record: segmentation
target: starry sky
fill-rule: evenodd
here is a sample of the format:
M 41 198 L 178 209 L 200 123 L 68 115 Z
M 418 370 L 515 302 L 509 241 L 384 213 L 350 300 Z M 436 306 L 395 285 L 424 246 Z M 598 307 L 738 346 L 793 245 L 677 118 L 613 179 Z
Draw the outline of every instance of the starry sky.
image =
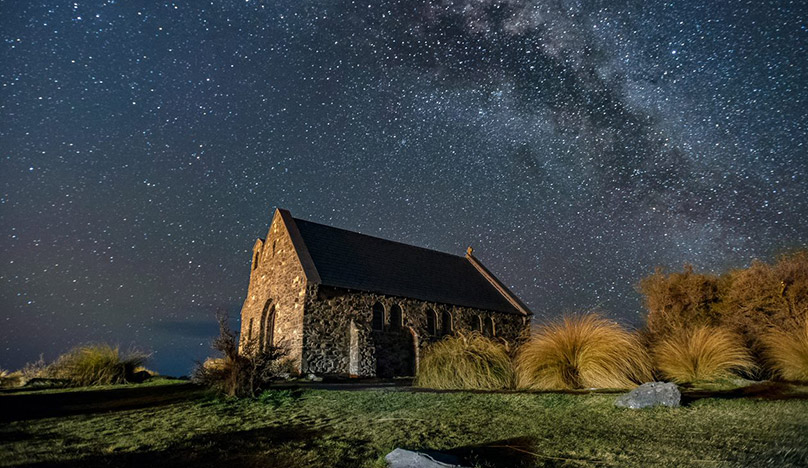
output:
M 42 354 L 49 360 L 76 344 L 102 340 L 153 352 L 150 367 L 167 374 L 187 374 L 194 360 L 208 355 L 217 306 L 237 315 L 247 290 L 252 242 L 265 235 L 274 207 L 287 208 L 297 217 L 457 254 L 472 244 L 478 257 L 533 308 L 536 322 L 567 312 L 596 308 L 629 326 L 642 324 L 642 306 L 634 285 L 658 264 L 678 268 L 687 261 L 708 272 L 739 266 L 808 244 L 808 6 L 802 1 L 572 1 L 568 0 L 234 1 L 201 2 L 0 0 L 0 368 L 16 368 Z

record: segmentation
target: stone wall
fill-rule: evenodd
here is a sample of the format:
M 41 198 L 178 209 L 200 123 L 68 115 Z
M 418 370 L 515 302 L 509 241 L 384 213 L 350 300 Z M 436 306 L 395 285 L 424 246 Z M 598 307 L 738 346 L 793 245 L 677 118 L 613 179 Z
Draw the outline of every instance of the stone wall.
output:
M 240 344 L 242 351 L 247 342 L 251 340 L 265 345 L 286 346 L 289 351 L 289 356 L 295 368 L 300 369 L 302 356 L 303 328 L 303 307 L 307 283 L 304 273 L 292 244 L 291 238 L 280 217 L 277 213 L 270 226 L 266 239 L 256 241 L 252 255 L 253 260 L 247 297 L 242 308 Z M 270 326 L 272 331 L 273 343 L 268 342 Z M 270 314 L 274 306 L 274 323 Z M 261 325 L 263 320 L 266 324 L 263 331 Z
M 528 319 L 522 315 L 501 313 L 470 308 L 323 286 L 312 284 L 306 288 L 305 303 L 302 369 L 304 373 L 327 374 L 353 374 L 359 376 L 369 376 L 397 374 L 408 367 L 416 368 L 418 357 L 425 346 L 443 337 L 444 312 L 449 312 L 452 324 L 450 328 L 454 331 L 472 331 L 488 320 L 494 320 L 494 337 L 514 344 L 528 325 Z M 384 306 L 384 325 L 382 330 L 372 330 L 373 305 L 377 302 Z M 390 323 L 391 309 L 395 303 L 401 307 L 403 314 L 401 327 Z M 434 334 L 429 328 L 430 322 L 427 317 L 430 310 L 435 311 Z M 355 362 L 351 362 L 351 345 L 356 348 L 353 354 Z

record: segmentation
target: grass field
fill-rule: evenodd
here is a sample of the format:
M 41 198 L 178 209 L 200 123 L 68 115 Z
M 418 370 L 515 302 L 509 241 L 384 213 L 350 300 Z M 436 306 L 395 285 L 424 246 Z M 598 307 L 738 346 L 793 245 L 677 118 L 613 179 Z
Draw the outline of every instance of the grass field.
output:
M 804 386 L 753 387 L 732 392 L 694 391 L 687 393 L 684 408 L 635 411 L 613 407 L 617 394 L 423 392 L 390 388 L 354 390 L 292 389 L 267 391 L 259 400 L 224 400 L 190 384 L 167 381 L 161 384 L 66 391 L 0 392 L 0 466 L 153 466 L 384 467 L 383 456 L 396 447 L 441 449 L 461 456 L 476 466 L 804 466 L 808 463 L 808 391 Z

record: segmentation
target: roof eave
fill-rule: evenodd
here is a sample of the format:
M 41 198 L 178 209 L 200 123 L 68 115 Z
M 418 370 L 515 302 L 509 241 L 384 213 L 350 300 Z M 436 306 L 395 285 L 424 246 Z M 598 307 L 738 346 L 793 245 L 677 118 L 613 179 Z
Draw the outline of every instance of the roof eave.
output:
M 521 313 L 526 316 L 532 316 L 533 314 L 528 307 L 486 268 L 477 258 L 473 256 L 471 247 L 469 247 L 465 256 L 465 257 L 492 286 Z

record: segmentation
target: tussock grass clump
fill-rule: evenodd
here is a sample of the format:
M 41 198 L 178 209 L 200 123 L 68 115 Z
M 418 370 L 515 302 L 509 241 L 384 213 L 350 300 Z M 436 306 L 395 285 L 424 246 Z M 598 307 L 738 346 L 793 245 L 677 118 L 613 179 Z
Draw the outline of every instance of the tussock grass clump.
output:
M 438 389 L 484 389 L 491 390 L 512 388 L 514 379 L 512 362 L 504 345 L 476 333 L 449 336 L 429 346 L 421 359 L 415 382 L 415 386 Z
M 691 328 L 685 328 L 672 332 L 652 345 L 652 352 L 656 367 L 664 377 L 678 383 L 688 383 L 700 381 L 711 381 L 730 377 L 733 373 L 752 370 L 754 365 L 747 350 L 742 344 L 738 336 L 723 328 L 706 326 L 700 326 Z
M 132 381 L 136 369 L 143 366 L 148 356 L 139 352 L 131 352 L 125 355 L 120 354 L 119 348 L 106 344 L 92 344 L 74 348 L 61 356 L 50 366 L 49 372 L 54 378 L 69 380 L 73 385 L 84 386 L 116 384 L 126 383 Z
M 631 388 L 637 383 L 651 380 L 651 368 L 648 356 L 637 337 L 613 322 L 594 314 L 587 314 L 579 316 L 567 316 L 562 321 L 549 324 L 539 329 L 529 341 L 522 345 L 516 359 L 517 386 L 524 389 L 551 390 L 589 388 Z
M 0 388 L 11 388 L 15 387 L 20 386 L 23 379 L 23 375 L 21 371 L 10 372 L 4 369 L 0 369 Z
M 808 381 L 808 320 L 806 320 L 802 327 L 790 332 L 779 330 L 773 330 L 763 335 L 762 339 L 765 351 L 765 362 L 777 377 L 785 380 L 796 381 Z

